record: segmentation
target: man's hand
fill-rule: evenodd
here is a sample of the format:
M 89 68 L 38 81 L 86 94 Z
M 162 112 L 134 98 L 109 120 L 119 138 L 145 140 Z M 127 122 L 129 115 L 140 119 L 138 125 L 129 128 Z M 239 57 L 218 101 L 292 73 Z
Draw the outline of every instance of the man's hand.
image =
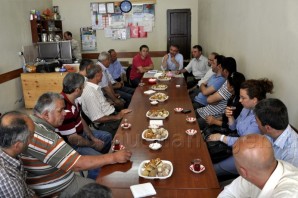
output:
M 215 124 L 216 118 L 213 116 L 207 116 L 206 119 L 206 123 L 207 121 L 208 125 L 214 125 Z
M 117 115 L 118 118 L 121 119 L 122 119 L 124 115 L 131 112 L 133 110 L 129 109 L 124 109 L 120 111 Z
M 121 107 L 125 106 L 124 105 L 124 102 L 120 99 L 116 99 L 114 102 L 116 106 Z
M 167 54 L 163 57 L 165 61 L 167 61 L 169 57 L 169 55 Z
M 114 153 L 113 152 L 114 157 L 113 155 L 115 163 L 124 163 L 130 160 L 130 159 L 132 155 L 133 154 L 129 151 L 125 149 L 118 151 Z

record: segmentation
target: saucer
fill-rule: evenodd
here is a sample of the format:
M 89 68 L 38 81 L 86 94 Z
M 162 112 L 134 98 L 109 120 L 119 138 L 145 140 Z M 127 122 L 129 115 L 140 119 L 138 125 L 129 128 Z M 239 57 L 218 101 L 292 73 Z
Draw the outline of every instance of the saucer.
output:
M 194 117 L 188 117 L 187 116 L 186 121 L 191 123 L 196 121 L 196 118 Z
M 192 172 L 196 173 L 200 173 L 204 171 L 205 169 L 205 168 L 201 163 L 200 167 L 200 171 L 195 171 L 193 165 L 194 167 L 193 163 L 192 166 L 191 164 L 189 168 Z
M 151 101 L 150 103 L 153 105 L 157 105 L 158 103 L 158 101 Z
M 128 129 L 132 126 L 130 125 L 132 124 L 128 123 L 128 126 L 124 126 L 124 124 L 121 124 L 121 127 L 124 129 Z
M 120 145 L 120 149 L 118 150 L 121 150 L 125 149 L 125 146 L 124 145 Z M 115 152 L 119 151 L 117 150 L 114 150 L 114 144 L 112 147 L 112 151 Z
M 193 129 L 187 129 L 186 132 L 188 135 L 195 135 L 197 132 L 197 130 Z
M 157 150 L 161 148 L 162 146 L 160 143 L 157 142 L 149 144 L 149 148 L 153 150 Z
M 178 112 L 182 112 L 183 110 L 183 108 L 178 107 L 173 109 L 175 110 L 173 111 Z

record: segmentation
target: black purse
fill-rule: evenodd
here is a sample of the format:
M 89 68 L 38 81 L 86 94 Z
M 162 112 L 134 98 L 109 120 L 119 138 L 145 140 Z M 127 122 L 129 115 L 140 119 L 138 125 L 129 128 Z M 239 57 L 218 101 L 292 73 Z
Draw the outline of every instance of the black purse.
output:
M 207 145 L 208 150 L 212 161 L 213 163 L 217 163 L 231 156 L 232 156 L 232 147 L 231 147 L 224 143 L 220 141 L 213 141 L 211 142 L 207 141 L 209 136 L 212 134 L 219 133 L 235 137 L 240 136 L 236 133 L 230 133 L 230 130 L 228 129 L 217 126 L 212 125 L 205 128 L 202 133 L 204 139 Z

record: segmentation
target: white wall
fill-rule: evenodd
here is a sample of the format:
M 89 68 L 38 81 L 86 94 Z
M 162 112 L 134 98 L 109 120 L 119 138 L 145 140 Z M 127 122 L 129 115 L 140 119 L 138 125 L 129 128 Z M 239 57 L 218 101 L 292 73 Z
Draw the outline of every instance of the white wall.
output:
M 17 69 L 21 67 L 21 60 L 17 53 L 22 50 L 22 46 L 32 45 L 31 36 L 31 31 L 29 17 L 31 9 L 41 10 L 52 6 L 52 1 L 50 0 L 1 0 L 0 13 L 0 25 L 1 29 L 0 36 L 0 74 L 1 74 Z M 16 109 L 24 105 L 23 102 L 19 102 L 23 97 L 21 85 L 20 78 L 18 78 L 13 80 L 0 84 L 0 113 L 11 110 Z
M 155 15 L 156 13 L 155 27 L 153 28 L 153 32 L 149 33 L 147 38 L 130 39 L 123 41 L 116 41 L 109 38 L 104 38 L 104 30 L 97 30 L 97 40 L 98 52 L 102 51 L 106 51 L 112 47 L 118 51 L 125 52 L 138 51 L 140 46 L 143 44 L 147 44 L 151 51 L 166 51 L 167 45 L 167 25 L 166 27 L 167 19 L 167 9 L 178 9 L 191 8 L 192 19 L 191 28 L 192 28 L 192 36 L 191 41 L 193 45 L 198 43 L 197 36 L 198 29 L 197 25 L 198 11 L 198 0 L 189 0 L 185 1 L 177 0 L 157 0 L 155 6 Z M 63 23 L 63 31 L 72 31 L 74 39 L 80 40 L 80 27 L 92 26 L 91 25 L 90 2 L 114 2 L 110 0 L 53 0 L 53 5 L 58 5 L 62 17 Z M 154 65 L 157 67 L 161 62 L 160 58 L 153 58 Z M 130 62 L 132 61 L 128 59 Z
M 298 1 L 294 0 L 281 1 L 279 0 L 251 0 L 247 1 L 243 0 L 199 0 L 198 21 L 199 36 L 198 40 L 203 45 L 207 52 L 216 51 L 227 56 L 232 56 L 236 58 L 238 65 L 239 71 L 244 73 L 247 78 L 261 78 L 266 77 L 274 81 L 274 95 L 269 95 L 269 97 L 275 97 L 280 99 L 287 105 L 290 117 L 290 122 L 296 127 L 298 127 L 298 115 L 297 106 L 298 96 L 297 92 L 298 72 L 298 61 L 297 57 L 298 47 L 298 14 L 297 9 L 298 5 Z

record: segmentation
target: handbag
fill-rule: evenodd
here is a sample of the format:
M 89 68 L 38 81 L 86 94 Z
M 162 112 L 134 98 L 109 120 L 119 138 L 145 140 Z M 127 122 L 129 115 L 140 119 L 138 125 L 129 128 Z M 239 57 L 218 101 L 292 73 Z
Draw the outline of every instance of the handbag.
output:
M 202 133 L 204 139 L 207 145 L 208 150 L 212 161 L 213 163 L 217 163 L 231 156 L 232 156 L 232 147 L 231 147 L 224 143 L 220 141 L 211 141 L 213 142 L 207 141 L 209 136 L 212 134 L 219 133 L 224 134 L 235 137 L 240 136 L 236 133 L 230 133 L 230 130 L 228 129 L 213 125 L 205 128 Z

